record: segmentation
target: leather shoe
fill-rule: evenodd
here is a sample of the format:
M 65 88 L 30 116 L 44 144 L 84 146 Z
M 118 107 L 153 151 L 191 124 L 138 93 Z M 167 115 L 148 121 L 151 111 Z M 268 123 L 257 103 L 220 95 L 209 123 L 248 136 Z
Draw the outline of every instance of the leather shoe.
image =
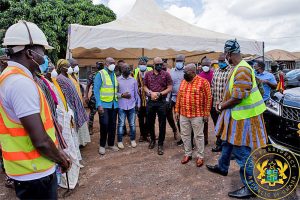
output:
M 243 187 L 235 191 L 231 192 L 228 193 L 228 196 L 231 197 L 235 198 L 244 199 L 252 197 L 253 197 L 257 196 L 251 192 L 252 191 L 247 188 L 249 187 L 244 186 Z
M 215 166 L 211 165 L 206 165 L 207 169 L 212 172 L 215 173 L 219 174 L 223 176 L 227 176 L 228 172 L 224 172 L 219 169 L 218 165 L 213 165 Z
M 201 158 L 197 158 L 196 162 L 196 166 L 199 167 L 200 167 L 204 164 L 204 160 Z
M 163 155 L 163 153 L 164 155 L 163 146 L 158 146 L 158 155 Z
M 213 149 L 212 147 L 212 152 L 221 152 L 222 150 L 222 146 L 217 145 L 217 147 L 216 145 Z
M 182 164 L 186 164 L 187 163 L 191 160 L 192 160 L 192 156 L 187 156 L 185 155 L 181 161 Z
M 155 146 L 155 139 L 154 141 L 152 140 L 151 140 L 148 148 L 151 149 L 153 149 Z

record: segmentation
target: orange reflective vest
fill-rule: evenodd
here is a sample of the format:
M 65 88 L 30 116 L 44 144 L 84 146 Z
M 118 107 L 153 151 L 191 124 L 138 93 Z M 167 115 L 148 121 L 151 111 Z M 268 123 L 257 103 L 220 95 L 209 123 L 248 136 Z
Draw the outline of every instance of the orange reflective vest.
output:
M 29 136 L 22 124 L 14 121 L 9 117 L 4 109 L 3 110 L 2 102 L 0 102 L 0 143 L 1 143 L 4 166 L 7 174 L 11 176 L 18 176 L 31 174 L 43 172 L 48 170 L 54 167 L 55 163 L 44 157 L 39 153 L 33 145 Z M 55 128 L 52 120 L 51 113 L 50 109 L 45 97 L 42 92 L 38 85 L 37 86 L 40 98 L 40 115 L 45 129 L 47 133 L 52 140 L 57 146 L 58 143 L 55 134 Z M 36 84 L 28 75 L 18 68 L 14 67 L 7 67 L 3 72 L 0 77 L 0 86 L 3 81 L 9 76 L 15 74 L 19 74 L 25 76 L 29 78 Z

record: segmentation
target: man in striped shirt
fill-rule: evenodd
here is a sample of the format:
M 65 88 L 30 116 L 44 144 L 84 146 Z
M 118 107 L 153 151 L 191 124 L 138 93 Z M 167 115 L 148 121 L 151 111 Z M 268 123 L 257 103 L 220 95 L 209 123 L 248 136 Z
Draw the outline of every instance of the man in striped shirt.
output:
M 218 103 L 222 101 L 224 90 L 226 84 L 233 67 L 229 65 L 225 62 L 225 55 L 223 52 L 219 57 L 218 62 L 219 68 L 217 68 L 214 72 L 213 78 L 211 86 L 211 89 L 213 100 L 211 112 L 211 116 L 215 127 L 217 122 L 219 114 L 216 110 L 215 108 Z M 216 146 L 211 150 L 214 152 L 220 152 L 222 149 L 222 140 L 220 139 L 220 135 L 217 135 Z
M 196 68 L 195 64 L 190 64 L 185 67 L 184 72 L 184 79 L 181 83 L 177 97 L 176 105 L 175 109 L 176 117 L 178 120 L 180 117 L 181 137 L 184 143 L 185 155 L 181 163 L 184 164 L 188 163 L 192 158 L 191 133 L 193 129 L 196 148 L 197 155 L 196 164 L 197 167 L 201 167 L 204 162 L 204 135 L 203 130 L 204 126 L 204 122 L 208 121 L 208 118 L 210 114 L 211 104 L 211 94 L 210 85 L 208 81 L 196 75 Z

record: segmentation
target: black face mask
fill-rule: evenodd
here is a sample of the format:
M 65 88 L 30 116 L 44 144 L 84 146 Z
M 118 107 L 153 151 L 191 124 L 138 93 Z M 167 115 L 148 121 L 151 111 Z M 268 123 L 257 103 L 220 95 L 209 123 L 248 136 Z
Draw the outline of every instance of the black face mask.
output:
M 159 72 L 162 70 L 162 64 L 156 64 L 155 66 L 155 70 Z
M 192 81 L 193 79 L 194 78 L 190 75 L 186 73 L 184 73 L 184 79 L 188 82 Z
M 128 77 L 130 75 L 131 71 L 132 70 L 127 70 L 123 72 L 123 76 Z

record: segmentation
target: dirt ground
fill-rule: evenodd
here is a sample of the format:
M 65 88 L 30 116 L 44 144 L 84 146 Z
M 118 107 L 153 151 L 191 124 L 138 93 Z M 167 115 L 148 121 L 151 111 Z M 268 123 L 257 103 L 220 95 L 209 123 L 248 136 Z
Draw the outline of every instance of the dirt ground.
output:
M 96 117 L 94 132 L 92 136 L 92 142 L 82 150 L 83 162 L 84 167 L 81 171 L 79 184 L 67 199 L 71 200 L 92 199 L 188 199 L 223 200 L 230 199 L 227 195 L 228 192 L 237 189 L 242 185 L 239 175 L 239 169 L 235 161 L 231 162 L 230 170 L 227 177 L 220 176 L 209 172 L 205 166 L 197 168 L 194 160 L 185 165 L 180 164 L 183 154 L 183 147 L 176 146 L 171 129 L 168 124 L 165 145 L 165 154 L 162 156 L 157 155 L 157 149 L 148 150 L 148 143 L 138 143 L 137 148 L 130 148 L 129 138 L 125 136 L 125 149 L 118 152 L 107 151 L 106 156 L 100 156 L 98 152 L 99 136 L 99 131 L 98 118 Z M 212 153 L 211 149 L 213 146 L 215 138 L 213 134 L 213 127 L 212 122 L 210 119 L 209 143 L 205 149 L 205 164 L 216 164 L 220 153 Z M 14 190 L 10 189 L 4 187 L 4 175 L 0 174 L 0 199 L 16 199 Z M 298 185 L 297 191 L 287 199 L 293 200 L 300 199 L 300 189 Z M 59 193 L 60 199 L 64 190 L 60 189 Z M 137 136 L 139 136 L 139 129 L 137 126 Z

